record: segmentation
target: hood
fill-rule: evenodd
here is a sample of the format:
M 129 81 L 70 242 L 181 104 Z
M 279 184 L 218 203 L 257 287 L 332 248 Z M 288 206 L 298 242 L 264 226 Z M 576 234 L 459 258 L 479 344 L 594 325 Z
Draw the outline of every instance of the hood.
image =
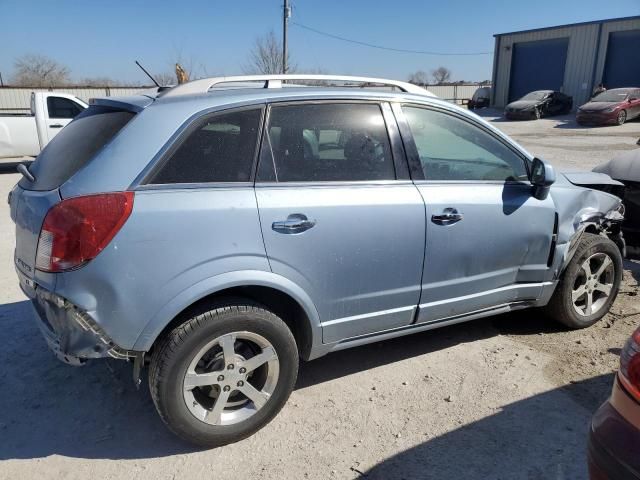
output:
M 622 183 L 612 179 L 610 176 L 603 173 L 585 171 L 585 172 L 577 171 L 579 172 L 563 172 L 557 175 L 556 184 L 560 187 L 580 187 L 594 191 L 604 192 L 620 199 L 624 197 L 624 193 L 625 187 Z
M 583 110 L 596 111 L 602 111 L 614 107 L 618 106 L 621 102 L 588 102 L 579 108 Z
M 541 101 L 531 100 L 519 100 L 508 104 L 505 108 L 508 109 L 523 110 L 527 108 L 533 107 L 542 103 Z
M 561 175 L 565 177 L 571 184 L 588 187 L 595 185 L 605 185 L 622 186 L 623 184 L 618 181 L 614 180 L 608 175 L 604 173 L 584 171 L 585 172 L 580 171 L 576 172 L 561 172 Z
M 618 180 L 640 182 L 640 148 L 639 148 L 622 153 L 611 160 L 594 168 L 592 172 L 596 172 L 609 175 L 609 176 Z

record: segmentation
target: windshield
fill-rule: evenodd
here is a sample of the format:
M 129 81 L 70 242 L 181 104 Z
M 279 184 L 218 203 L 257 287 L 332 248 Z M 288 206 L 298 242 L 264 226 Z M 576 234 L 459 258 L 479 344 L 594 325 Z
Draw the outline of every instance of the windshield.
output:
M 609 90 L 601 93 L 592 99 L 592 101 L 597 102 L 621 102 L 625 100 L 629 94 L 629 90 Z
M 528 94 L 521 98 L 520 100 L 540 100 L 544 99 L 546 95 L 550 92 L 544 91 L 536 91 Z

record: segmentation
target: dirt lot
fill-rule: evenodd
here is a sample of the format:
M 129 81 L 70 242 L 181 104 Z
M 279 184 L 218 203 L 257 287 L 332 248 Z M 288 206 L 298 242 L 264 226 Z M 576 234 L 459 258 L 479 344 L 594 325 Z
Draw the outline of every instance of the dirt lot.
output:
M 139 392 L 133 387 L 129 365 L 105 360 L 79 369 L 62 365 L 49 353 L 30 317 L 30 307 L 19 290 L 12 265 L 13 231 L 4 197 L 19 177 L 0 174 L 0 325 L 2 332 L 0 351 L 0 478 L 114 478 L 164 479 L 185 478 L 404 479 L 478 478 L 487 479 L 586 479 L 585 444 L 590 416 L 608 394 L 621 345 L 640 321 L 640 263 L 626 262 L 624 285 L 610 315 L 592 329 L 566 332 L 534 311 L 491 318 L 341 352 L 302 365 L 299 382 L 287 406 L 273 422 L 255 436 L 237 444 L 211 451 L 198 451 L 176 440 L 163 426 L 156 414 L 144 383 Z M 528 149 L 559 167 L 590 168 L 622 150 L 634 148 L 640 133 L 640 122 L 618 127 L 581 129 L 564 117 L 536 122 L 511 123 L 495 120 L 495 125 L 512 135 Z M 482 114 L 493 120 L 491 111 Z

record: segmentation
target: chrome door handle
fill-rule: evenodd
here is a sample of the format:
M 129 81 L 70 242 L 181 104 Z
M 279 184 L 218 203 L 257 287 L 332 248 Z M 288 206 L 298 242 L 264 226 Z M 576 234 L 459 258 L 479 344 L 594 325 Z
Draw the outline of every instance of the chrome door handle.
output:
M 316 224 L 316 220 L 309 220 L 305 214 L 290 214 L 285 221 L 276 221 L 272 223 L 272 229 L 278 233 L 289 234 L 294 234 L 301 233 L 311 228 Z
M 51 128 L 63 128 L 63 125 L 61 124 L 52 124 L 48 126 Z
M 441 214 L 434 215 L 433 214 L 431 218 L 432 222 L 441 225 L 449 225 L 457 222 L 463 219 L 463 214 L 459 213 L 457 209 L 453 208 L 445 208 Z

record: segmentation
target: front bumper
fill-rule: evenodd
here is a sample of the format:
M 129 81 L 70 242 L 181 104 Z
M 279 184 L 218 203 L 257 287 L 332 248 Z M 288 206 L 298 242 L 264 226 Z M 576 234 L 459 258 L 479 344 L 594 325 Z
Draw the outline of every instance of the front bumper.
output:
M 591 124 L 596 125 L 613 124 L 617 124 L 617 112 L 605 113 L 582 113 L 578 112 L 576 115 L 576 121 L 580 124 Z
M 604 403 L 594 415 L 592 422 L 589 440 L 588 455 L 590 476 L 591 480 L 640 480 L 640 424 L 636 425 L 636 420 L 640 419 L 640 407 L 621 387 L 616 379 L 610 400 Z
M 136 357 L 136 352 L 125 350 L 116 345 L 104 331 L 91 317 L 88 313 L 83 311 L 63 298 L 49 291 L 34 284 L 32 291 L 26 292 L 31 299 L 37 324 L 49 347 L 58 359 L 68 364 L 78 366 L 83 364 L 89 359 L 110 357 L 120 359 Z

